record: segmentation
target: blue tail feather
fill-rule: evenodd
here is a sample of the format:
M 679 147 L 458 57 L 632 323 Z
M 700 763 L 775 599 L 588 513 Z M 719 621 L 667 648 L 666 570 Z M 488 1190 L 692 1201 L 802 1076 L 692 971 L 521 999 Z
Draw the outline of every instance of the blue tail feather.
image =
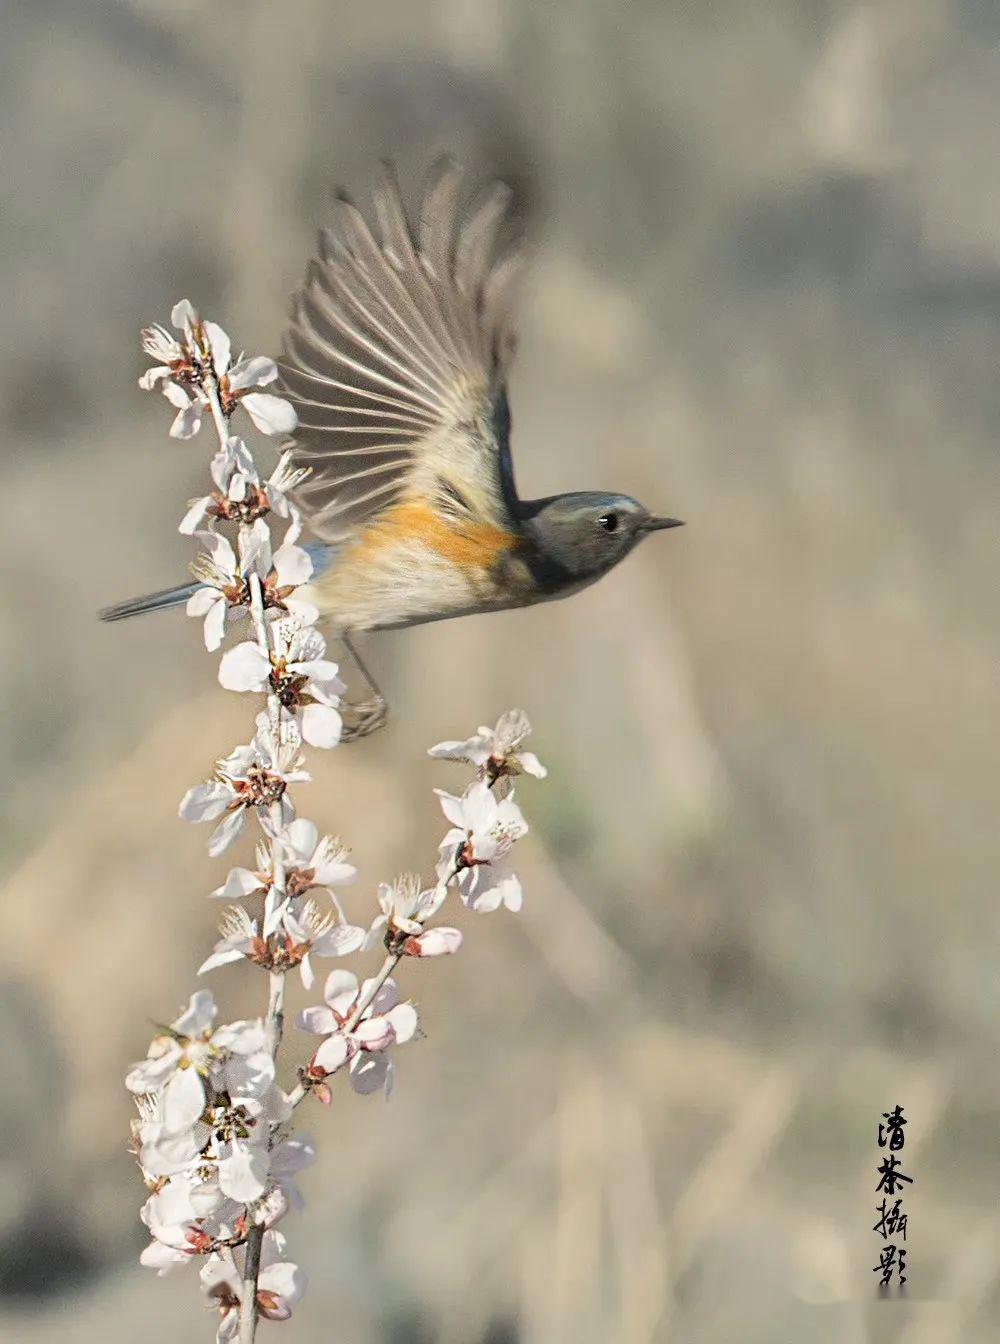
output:
M 149 612 L 167 609 L 185 604 L 192 594 L 202 585 L 196 582 L 188 583 L 148 594 L 102 609 L 98 614 L 101 621 L 112 622 Z

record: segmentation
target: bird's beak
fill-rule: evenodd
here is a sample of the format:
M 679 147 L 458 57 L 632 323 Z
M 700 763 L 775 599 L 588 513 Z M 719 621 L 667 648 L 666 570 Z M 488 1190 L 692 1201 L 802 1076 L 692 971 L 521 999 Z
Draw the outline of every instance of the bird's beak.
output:
M 643 525 L 643 531 L 652 531 L 683 526 L 684 524 L 682 520 L 664 517 L 650 516 Z

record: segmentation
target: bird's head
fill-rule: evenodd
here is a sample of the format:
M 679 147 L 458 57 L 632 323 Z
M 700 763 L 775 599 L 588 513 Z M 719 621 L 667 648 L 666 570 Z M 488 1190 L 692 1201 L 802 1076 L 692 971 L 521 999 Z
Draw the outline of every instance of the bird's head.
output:
M 547 558 L 572 577 L 581 580 L 597 578 L 615 566 L 650 532 L 682 525 L 680 520 L 652 515 L 641 503 L 628 495 L 600 492 L 573 492 L 534 502 L 526 522 Z

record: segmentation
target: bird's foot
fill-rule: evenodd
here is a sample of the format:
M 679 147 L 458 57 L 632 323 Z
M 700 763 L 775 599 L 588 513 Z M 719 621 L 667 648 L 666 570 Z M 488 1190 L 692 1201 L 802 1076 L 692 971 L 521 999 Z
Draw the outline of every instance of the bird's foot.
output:
M 388 704 L 382 696 L 377 696 L 372 699 L 356 703 L 346 703 L 342 705 L 344 721 L 341 737 L 343 743 L 353 742 L 373 733 L 385 725 L 388 715 Z

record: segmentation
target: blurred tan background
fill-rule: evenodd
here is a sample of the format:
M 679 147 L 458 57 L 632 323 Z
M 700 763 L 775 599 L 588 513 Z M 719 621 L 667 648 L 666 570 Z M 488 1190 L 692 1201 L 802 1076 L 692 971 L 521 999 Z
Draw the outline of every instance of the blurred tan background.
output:
M 521 350 L 513 381 L 514 447 L 522 492 L 618 487 L 688 521 L 572 602 L 372 639 L 366 649 L 391 696 L 390 728 L 319 761 L 306 811 L 352 844 L 363 875 L 347 906 L 366 918 L 378 879 L 432 862 L 442 823 L 430 789 L 461 777 L 421 752 L 517 703 L 531 714 L 550 779 L 519 791 L 534 832 L 520 848 L 526 911 L 475 922 L 459 958 L 407 970 L 427 1039 L 403 1052 L 391 1105 L 339 1091 L 334 1109 L 304 1118 L 321 1149 L 305 1212 L 284 1229 L 313 1286 L 282 1338 L 356 1344 L 631 1344 L 787 1341 L 970 1344 L 996 1339 L 1000 1288 L 997 1116 L 1000 575 L 1000 9 L 988 0 L 549 1 L 413 0 L 348 5 L 319 0 L 40 0 L 0 8 L 3 308 L 0 407 L 6 456 L 4 935 L 0 943 L 0 1337 L 23 1342 L 211 1339 L 194 1278 L 160 1281 L 138 1268 L 140 1183 L 126 1153 L 125 1067 L 188 996 L 218 915 L 202 833 L 175 821 L 178 796 L 246 732 L 249 707 L 217 689 L 194 624 L 165 617 L 107 629 L 93 619 L 97 606 L 181 578 L 191 551 L 175 522 L 204 480 L 208 440 L 168 441 L 168 407 L 136 390 L 138 330 L 187 295 L 250 350 L 277 351 L 283 314 L 336 181 L 363 197 L 373 160 L 391 154 L 411 186 L 440 149 L 516 182 L 529 205 L 537 255 L 523 292 Z M 874 1302 L 876 1122 L 896 1102 L 909 1116 L 910 1301 Z M 225 1012 L 258 1012 L 246 973 L 212 977 Z

